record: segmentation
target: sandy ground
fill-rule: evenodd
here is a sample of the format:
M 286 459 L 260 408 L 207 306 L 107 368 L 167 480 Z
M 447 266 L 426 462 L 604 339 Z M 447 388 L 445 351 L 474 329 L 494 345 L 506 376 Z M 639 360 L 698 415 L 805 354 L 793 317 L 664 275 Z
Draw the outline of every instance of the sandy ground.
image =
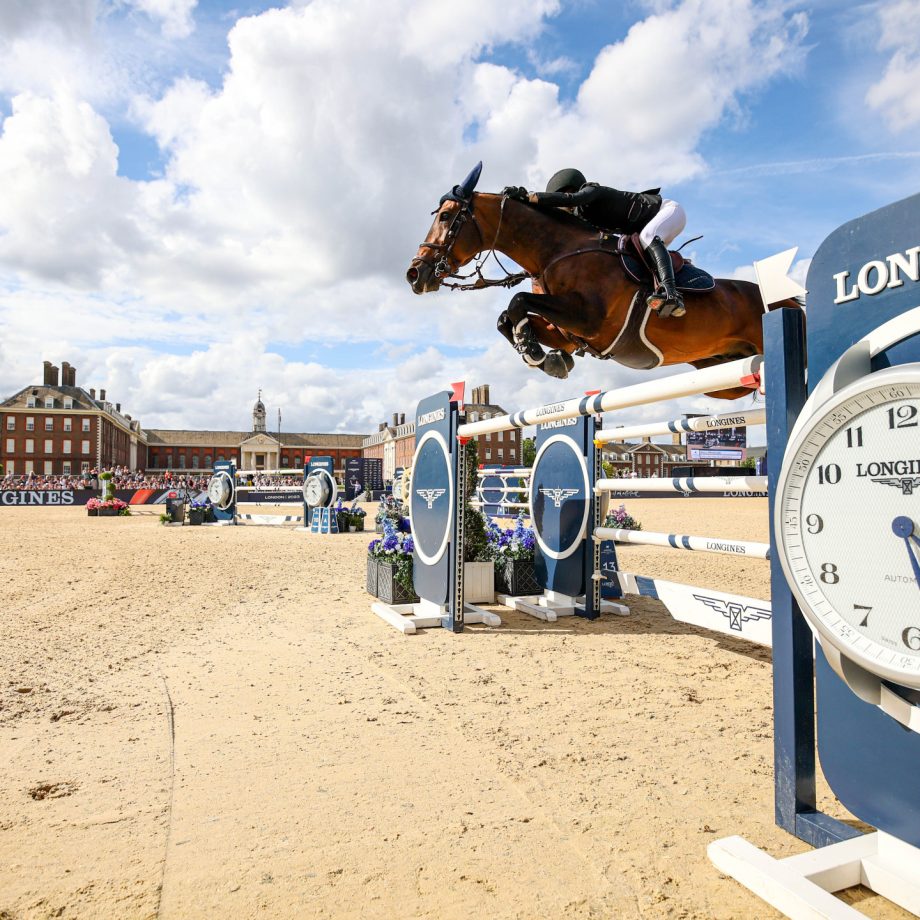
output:
M 773 825 L 770 653 L 675 623 L 657 602 L 633 598 L 633 617 L 548 624 L 505 610 L 503 628 L 471 627 L 458 637 L 439 629 L 405 638 L 371 614 L 364 584 L 367 534 L 317 536 L 271 527 L 210 528 L 162 527 L 154 515 L 90 519 L 80 509 L 0 509 L 0 568 L 4 590 L 0 622 L 0 757 L 0 920 L 27 918 L 545 918 L 770 917 L 776 914 L 708 863 L 705 846 L 720 836 L 740 833 L 779 856 L 807 849 Z M 766 540 L 764 501 L 695 500 L 628 503 L 646 528 Z M 761 597 L 768 596 L 767 564 L 756 561 L 624 546 L 624 568 Z M 906 916 L 857 890 L 852 896 L 872 917 Z M 845 816 L 825 791 L 823 806 Z

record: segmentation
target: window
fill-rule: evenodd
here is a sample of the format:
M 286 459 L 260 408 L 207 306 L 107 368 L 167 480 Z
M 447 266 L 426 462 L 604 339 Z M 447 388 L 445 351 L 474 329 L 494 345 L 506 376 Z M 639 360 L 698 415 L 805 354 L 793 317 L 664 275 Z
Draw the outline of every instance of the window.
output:
M 85 455 L 90 453 L 90 440 L 82 440 L 81 445 L 81 452 Z
M 90 465 L 88 461 L 82 461 L 81 464 L 81 472 L 88 472 L 89 470 Z
M 34 464 L 32 460 L 28 460 L 24 462 L 24 473 L 27 474 L 34 472 Z
M 53 453 L 53 443 L 51 439 L 44 439 L 44 453 L 48 454 Z
M 186 457 L 184 453 L 180 453 L 179 458 L 178 469 L 186 469 Z
M 503 436 L 504 432 L 500 431 L 498 432 L 497 433 L 497 439 L 498 441 L 502 441 L 504 440 Z
M 5 463 L 5 471 L 10 474 L 14 473 L 14 462 L 11 460 Z
M 68 409 L 73 409 L 73 401 L 71 397 L 64 397 L 63 402 L 63 408 Z
M 63 432 L 72 432 L 72 418 L 64 418 L 63 423 Z
M 36 408 L 36 401 L 34 396 L 29 396 L 27 399 L 27 408 Z
M 54 421 L 53 417 L 46 417 L 44 421 L 45 425 L 45 431 L 54 431 Z
M 173 465 L 173 456 L 171 450 L 166 457 L 166 468 L 171 469 Z
M 34 417 L 26 417 L 26 431 L 35 431 L 35 422 Z
M 225 457 L 221 454 L 220 455 L 219 453 L 217 458 L 218 462 L 224 462 Z
M 70 461 L 63 461 L 63 473 L 66 475 L 70 475 L 72 472 L 72 466 Z
M 45 398 L 44 405 L 46 409 L 54 409 L 54 398 L 49 396 Z
M 9 437 L 6 441 L 6 449 L 7 453 L 15 453 L 15 439 Z
M 289 467 L 290 463 L 289 457 L 285 456 L 283 457 L 282 458 L 282 467 Z
M 208 454 L 204 456 L 204 467 L 210 469 L 212 466 L 212 455 Z
M 72 440 L 64 440 L 63 445 L 62 452 L 65 454 L 70 454 L 72 449 Z
M 88 418 L 82 418 L 82 432 L 86 433 L 90 432 L 91 428 L 91 420 Z
M 197 470 L 199 467 L 199 458 L 197 455 L 193 455 L 192 458 L 192 468 Z
M 53 473 L 52 462 L 53 461 L 47 460 L 44 463 L 44 475 L 50 475 Z
M 25 444 L 25 452 L 29 454 L 34 453 L 34 439 L 26 439 Z
M 16 425 L 16 421 L 15 416 L 9 415 L 11 416 L 7 416 L 6 423 L 7 430 L 11 431 L 15 430 Z
M 499 460 L 503 460 L 504 451 L 503 448 L 498 448 L 497 451 L 497 456 Z
M 485 452 L 485 458 L 486 460 L 490 460 L 492 459 L 491 454 L 491 449 L 486 447 Z
M 472 411 L 469 414 L 469 420 L 470 422 L 474 422 L 478 420 L 479 416 L 480 415 L 476 412 Z

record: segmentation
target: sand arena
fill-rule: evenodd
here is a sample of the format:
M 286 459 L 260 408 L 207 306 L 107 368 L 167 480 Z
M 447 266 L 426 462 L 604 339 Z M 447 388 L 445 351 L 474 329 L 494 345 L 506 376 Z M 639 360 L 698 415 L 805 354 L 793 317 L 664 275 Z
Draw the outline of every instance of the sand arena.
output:
M 0 561 L 5 589 L 0 622 L 0 746 L 5 767 L 0 794 L 0 918 L 305 917 L 315 918 L 764 917 L 779 915 L 710 865 L 705 846 L 718 836 L 741 833 L 781 856 L 808 848 L 773 825 L 771 674 L 769 651 L 673 622 L 657 601 L 631 597 L 632 617 L 548 624 L 502 609 L 503 628 L 470 627 L 458 637 L 439 629 L 404 638 L 371 614 L 363 580 L 368 533 L 321 537 L 280 528 L 163 528 L 154 514 L 89 520 L 82 509 L 0 509 Z M 693 500 L 630 502 L 626 507 L 649 529 L 767 540 L 766 501 Z M 767 562 L 623 545 L 624 568 L 758 597 L 769 597 Z M 903 916 L 867 893 L 860 906 L 878 916 Z M 822 808 L 846 816 L 825 791 Z

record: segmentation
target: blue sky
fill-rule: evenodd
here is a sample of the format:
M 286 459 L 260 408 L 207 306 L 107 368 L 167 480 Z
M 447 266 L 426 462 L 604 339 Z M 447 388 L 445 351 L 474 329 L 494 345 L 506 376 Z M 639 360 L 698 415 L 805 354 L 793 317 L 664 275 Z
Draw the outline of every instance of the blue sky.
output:
M 625 188 L 660 185 L 688 211 L 689 254 L 718 275 L 751 277 L 750 262 L 797 244 L 799 277 L 822 239 L 843 221 L 917 191 L 920 186 L 920 5 L 910 0 L 867 3 L 730 0 L 656 0 L 628 3 L 549 0 L 429 4 L 418 0 L 321 0 L 296 4 L 171 0 L 13 0 L 0 9 L 0 180 L 12 191 L 0 207 L 0 392 L 11 392 L 34 380 L 43 359 L 72 361 L 85 385 L 104 386 L 149 426 L 244 426 L 257 388 L 294 428 L 365 430 L 451 381 L 490 382 L 496 398 L 544 402 L 588 388 L 633 382 L 636 372 L 584 358 L 569 383 L 558 383 L 527 369 L 493 328 L 508 293 L 411 295 L 402 278 L 438 197 L 482 157 L 485 191 L 511 183 L 540 187 L 555 169 L 577 165 L 596 181 Z

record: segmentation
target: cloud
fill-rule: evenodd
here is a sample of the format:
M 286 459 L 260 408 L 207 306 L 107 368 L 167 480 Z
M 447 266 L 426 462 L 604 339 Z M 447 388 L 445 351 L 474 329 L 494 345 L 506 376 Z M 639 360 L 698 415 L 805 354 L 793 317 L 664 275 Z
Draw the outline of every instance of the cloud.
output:
M 570 162 L 611 184 L 680 182 L 707 168 L 698 148 L 704 133 L 740 116 L 750 95 L 800 66 L 807 21 L 776 0 L 666 3 L 601 52 L 572 102 L 561 101 L 552 66 L 536 79 L 483 58 L 502 42 L 532 46 L 560 8 L 556 0 L 463 3 L 462 28 L 454 5 L 407 0 L 321 0 L 238 19 L 227 36 L 229 58 L 220 80 L 209 83 L 175 69 L 165 88 L 139 66 L 149 34 L 136 22 L 151 17 L 165 36 L 186 41 L 195 25 L 193 0 L 134 0 L 132 19 L 119 19 L 109 6 L 73 0 L 54 27 L 48 25 L 58 4 L 43 0 L 28 17 L 20 5 L 0 9 L 7 60 L 0 54 L 0 88 L 15 94 L 0 139 L 0 319 L 38 364 L 37 349 L 71 346 L 78 361 L 146 424 L 233 425 L 228 414 L 250 404 L 259 384 L 285 401 L 286 417 L 303 427 L 362 428 L 455 379 L 486 382 L 529 403 L 558 397 L 560 384 L 528 371 L 493 327 L 509 292 L 414 297 L 402 276 L 427 228 L 436 199 L 482 156 L 486 190 L 523 182 L 533 187 Z M 117 116 L 156 140 L 165 164 L 162 176 L 142 182 L 119 177 L 114 102 L 133 92 Z M 315 342 L 378 344 L 380 360 L 360 374 L 340 374 L 313 361 L 283 360 L 274 348 Z M 584 360 L 566 390 L 628 381 L 631 371 Z M 184 342 L 193 353 L 159 354 L 151 339 L 176 352 Z M 455 358 L 447 344 L 477 350 Z M 43 48 L 38 66 L 26 60 L 34 48 Z M 13 384 L 0 365 L 0 384 Z
M 876 6 L 879 24 L 881 28 L 878 49 L 891 55 L 882 78 L 871 86 L 866 95 L 866 103 L 873 109 L 879 112 L 890 129 L 897 134 L 920 124 L 920 98 L 916 90 L 920 77 L 920 6 L 913 0 L 893 0 Z

